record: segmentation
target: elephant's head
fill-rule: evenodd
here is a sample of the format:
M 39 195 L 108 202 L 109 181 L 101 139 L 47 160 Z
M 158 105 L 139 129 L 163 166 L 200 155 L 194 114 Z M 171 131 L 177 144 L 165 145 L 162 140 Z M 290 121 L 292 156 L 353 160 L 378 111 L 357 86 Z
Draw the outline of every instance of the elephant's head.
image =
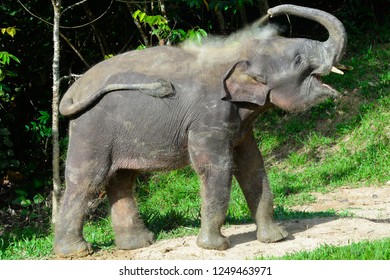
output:
M 307 39 L 293 38 L 287 38 L 275 36 L 262 41 L 254 40 L 245 48 L 246 56 L 245 60 L 237 62 L 224 78 L 224 92 L 222 99 L 234 102 L 249 102 L 262 106 L 268 101 L 281 108 L 288 111 L 300 111 L 328 97 L 338 95 L 337 91 L 322 82 L 320 77 L 337 70 L 334 65 L 338 63 L 344 53 L 347 41 L 345 29 L 340 21 L 330 14 L 319 10 L 289 5 L 281 5 L 269 10 L 268 13 L 272 16 L 284 13 L 299 16 L 317 21 L 329 31 L 329 38 L 324 42 Z

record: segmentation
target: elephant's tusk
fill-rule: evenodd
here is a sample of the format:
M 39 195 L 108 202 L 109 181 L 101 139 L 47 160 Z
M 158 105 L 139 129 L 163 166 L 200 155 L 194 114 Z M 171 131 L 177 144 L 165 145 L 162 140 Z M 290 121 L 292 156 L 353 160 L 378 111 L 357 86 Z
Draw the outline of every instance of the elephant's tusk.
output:
M 332 66 L 331 71 L 332 72 L 337 74 L 344 75 L 344 72 L 334 66 Z

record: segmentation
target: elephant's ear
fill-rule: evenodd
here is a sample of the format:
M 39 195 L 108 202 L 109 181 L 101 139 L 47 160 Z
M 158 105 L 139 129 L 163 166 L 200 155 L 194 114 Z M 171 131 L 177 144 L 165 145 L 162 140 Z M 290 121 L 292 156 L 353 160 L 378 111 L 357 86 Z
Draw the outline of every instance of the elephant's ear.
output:
M 269 87 L 267 86 L 265 77 L 261 75 L 257 75 L 250 72 L 250 61 L 240 61 L 234 65 L 226 75 L 223 82 L 224 84 L 224 90 L 222 94 L 222 100 L 225 100 L 233 102 L 247 102 L 256 104 L 262 106 L 265 104 L 269 91 Z

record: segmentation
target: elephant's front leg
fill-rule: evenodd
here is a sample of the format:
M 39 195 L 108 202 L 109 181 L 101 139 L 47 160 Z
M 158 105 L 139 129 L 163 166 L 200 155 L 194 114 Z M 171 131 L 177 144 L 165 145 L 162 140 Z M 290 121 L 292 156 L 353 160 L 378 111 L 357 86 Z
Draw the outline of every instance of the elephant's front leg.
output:
M 256 222 L 257 228 L 257 238 L 259 241 L 267 243 L 281 240 L 288 236 L 288 233 L 273 220 L 273 198 L 268 181 L 264 166 L 263 159 L 252 134 L 247 137 L 247 138 L 242 144 L 235 149 L 235 165 L 234 174 L 242 189 L 252 215 Z
M 232 173 L 232 149 L 227 133 L 219 132 L 203 132 L 201 133 L 190 133 L 189 142 L 189 150 L 192 164 L 198 175 L 201 181 L 201 194 L 202 198 L 201 213 L 201 229 L 197 239 L 197 245 L 205 249 L 226 250 L 229 246 L 229 240 L 221 234 L 221 228 L 225 220 L 230 196 Z

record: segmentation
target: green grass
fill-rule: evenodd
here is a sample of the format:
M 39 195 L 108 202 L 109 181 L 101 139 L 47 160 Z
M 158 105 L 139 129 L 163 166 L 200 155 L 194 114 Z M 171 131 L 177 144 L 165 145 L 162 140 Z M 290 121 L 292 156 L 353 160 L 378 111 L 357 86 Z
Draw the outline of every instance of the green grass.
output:
M 380 185 L 390 180 L 390 114 L 390 65 L 390 49 L 388 44 L 372 46 L 361 44 L 358 52 L 351 54 L 343 63 L 354 68 L 343 76 L 330 75 L 325 81 L 346 94 L 336 101 L 328 100 L 304 113 L 288 114 L 279 110 L 272 110 L 259 117 L 255 129 L 255 135 L 265 159 L 270 182 L 275 196 L 275 217 L 279 220 L 334 216 L 335 212 L 331 210 L 324 212 L 312 213 L 298 212 L 289 210 L 290 206 L 308 203 L 315 200 L 311 192 L 326 192 L 340 186 Z M 137 192 L 141 215 L 159 240 L 197 233 L 199 228 L 200 199 L 199 194 L 199 180 L 190 168 L 166 173 L 147 174 L 139 178 Z M 35 228 L 28 228 L 13 230 L 0 228 L 0 259 L 38 259 L 51 258 L 53 235 Z M 293 259 L 389 259 L 390 239 L 380 241 L 360 243 L 342 247 L 324 246 L 312 252 L 304 252 L 287 257 Z M 103 217 L 99 220 L 88 222 L 84 230 L 86 238 L 96 249 L 109 250 L 114 248 L 114 236 L 109 218 Z M 246 223 L 250 221 L 250 215 L 243 196 L 236 182 L 234 180 L 226 224 Z
M 270 259 L 273 260 L 390 260 L 390 239 L 381 239 L 383 240 L 370 241 L 366 241 L 354 243 L 344 246 L 337 246 L 323 245 L 316 249 L 312 251 L 304 251 L 292 254 L 288 254 L 280 258 L 257 258 L 260 260 Z
M 111 219 L 107 218 L 108 219 L 101 219 L 97 221 L 93 221 L 87 222 L 84 228 L 84 235 L 87 241 L 93 245 L 93 250 L 104 250 L 111 249 L 115 247 L 114 240 L 114 232 L 111 223 Z
M 51 233 L 41 232 L 39 228 L 27 227 L 29 228 L 17 229 L 0 236 L 0 260 L 36 259 L 47 259 L 52 257 L 54 235 Z M 101 220 L 87 222 L 84 228 L 84 234 L 87 241 L 92 243 L 94 250 L 105 250 L 114 248 L 114 233 L 112 228 L 110 219 L 99 219 Z M 47 228 L 51 228 L 49 224 Z
M 17 229 L 10 232 L 6 233 L 0 236 L 0 260 L 9 259 L 7 260 L 28 259 L 44 259 L 48 257 L 51 253 L 52 249 L 53 239 L 52 235 L 41 231 L 40 229 L 32 227 L 25 228 Z
M 0 251 L 0 259 L 16 260 L 21 259 L 45 259 L 51 254 L 52 248 L 52 240 L 51 236 L 40 237 L 32 236 L 34 237 L 20 239 L 18 240 L 14 240 L 9 244 L 7 249 Z

